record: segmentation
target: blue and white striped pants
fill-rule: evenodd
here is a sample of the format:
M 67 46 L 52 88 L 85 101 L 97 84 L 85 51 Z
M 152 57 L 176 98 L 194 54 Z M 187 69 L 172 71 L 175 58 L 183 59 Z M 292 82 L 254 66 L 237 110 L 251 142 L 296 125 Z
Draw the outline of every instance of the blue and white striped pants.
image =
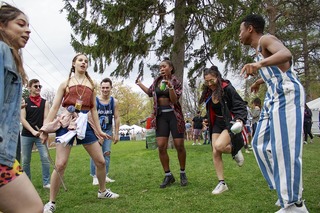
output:
M 271 189 L 276 189 L 280 203 L 282 207 L 287 207 L 300 200 L 302 196 L 302 167 L 303 125 L 304 101 L 305 97 L 303 88 L 300 83 L 295 82 L 294 89 L 289 91 L 285 89 L 274 89 L 269 84 L 264 104 L 253 140 L 252 144 L 255 156 L 262 173 L 268 184 Z M 285 84 L 292 84 L 292 82 L 282 82 L 280 88 L 287 88 Z

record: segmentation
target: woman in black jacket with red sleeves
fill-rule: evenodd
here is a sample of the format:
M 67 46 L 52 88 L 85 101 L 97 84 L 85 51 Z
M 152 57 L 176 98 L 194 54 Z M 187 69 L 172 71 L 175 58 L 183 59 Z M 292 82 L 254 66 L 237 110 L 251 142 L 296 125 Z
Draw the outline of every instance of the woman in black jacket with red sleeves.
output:
M 210 69 L 206 68 L 203 73 L 205 82 L 203 88 L 202 94 L 199 102 L 201 104 L 205 102 L 206 105 L 207 115 L 209 122 L 209 134 L 210 134 L 212 143 L 213 159 L 214 164 L 219 183 L 212 192 L 212 194 L 219 194 L 229 189 L 224 180 L 223 164 L 222 155 L 224 153 L 232 154 L 232 156 L 239 166 L 243 166 L 244 159 L 241 150 L 244 144 L 241 132 L 244 123 L 246 122 L 247 114 L 246 104 L 228 80 L 224 80 L 221 76 L 221 74 L 216 66 L 212 66 Z M 231 131 L 231 128 L 235 122 L 241 128 L 236 134 Z

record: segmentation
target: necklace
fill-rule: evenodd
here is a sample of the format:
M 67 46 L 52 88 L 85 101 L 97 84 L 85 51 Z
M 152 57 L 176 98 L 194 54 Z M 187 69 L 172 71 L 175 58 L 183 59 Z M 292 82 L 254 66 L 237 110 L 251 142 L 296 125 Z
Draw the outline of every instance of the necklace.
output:
M 81 83 L 79 83 L 79 82 L 75 76 L 74 75 L 74 79 L 77 81 L 76 88 L 76 92 L 78 95 L 81 101 L 83 95 L 85 91 L 85 89 L 84 87 L 81 96 L 78 91 L 78 85 L 81 85 L 81 87 L 86 79 L 86 77 L 84 78 L 83 79 Z

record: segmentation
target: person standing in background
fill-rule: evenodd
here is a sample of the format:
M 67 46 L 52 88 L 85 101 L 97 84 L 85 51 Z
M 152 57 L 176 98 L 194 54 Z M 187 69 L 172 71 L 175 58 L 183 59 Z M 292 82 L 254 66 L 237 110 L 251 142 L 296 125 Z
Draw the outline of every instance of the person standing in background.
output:
M 101 95 L 96 97 L 96 105 L 102 131 L 111 136 L 113 136 L 113 141 L 115 145 L 119 139 L 118 131 L 119 133 L 120 119 L 118 107 L 118 102 L 115 98 L 111 96 L 112 86 L 112 82 L 110 78 L 106 78 L 101 81 L 100 85 Z M 102 146 L 102 152 L 104 156 L 106 163 L 106 182 L 114 182 L 115 180 L 109 178 L 108 175 L 109 171 L 110 163 L 111 148 L 112 140 L 108 139 L 104 139 Z M 93 185 L 97 185 L 99 184 L 98 180 L 96 176 L 96 170 L 95 165 L 91 157 L 90 160 L 90 174 L 93 178 Z M 114 134 L 113 131 L 113 118 L 115 122 L 114 129 Z
M 41 199 L 25 172 L 23 172 L 19 163 L 16 159 L 16 154 L 20 128 L 21 99 L 22 93 L 22 86 L 27 84 L 28 80 L 23 65 L 21 54 L 21 50 L 27 44 L 31 32 L 29 26 L 29 21 L 27 17 L 21 10 L 6 3 L 2 2 L 0 9 L 0 99 L 0 178 L 0 212 L 22 212 L 43 213 L 43 204 Z
M 203 145 L 208 144 L 210 144 L 211 143 L 210 138 L 211 138 L 209 132 L 209 125 L 208 120 L 209 119 L 205 118 L 203 120 L 203 130 L 202 128 L 203 134 L 203 138 L 204 140 Z
M 188 141 L 192 140 L 192 125 L 189 121 L 188 119 L 185 124 L 186 130 L 186 140 Z
M 50 189 L 50 163 L 48 158 L 48 154 L 46 148 L 47 144 L 42 144 L 40 137 L 39 139 L 40 134 L 39 129 L 42 127 L 44 119 L 45 119 L 49 111 L 49 105 L 47 101 L 40 96 L 41 89 L 42 87 L 38 79 L 31 79 L 28 83 L 28 88 L 30 95 L 25 101 L 26 105 L 21 111 L 21 122 L 23 126 L 21 137 L 22 168 L 26 173 L 31 181 L 31 171 L 30 166 L 33 146 L 36 145 L 40 155 L 41 164 L 42 168 L 42 178 L 43 188 Z
M 248 114 L 247 116 L 247 120 L 245 124 L 246 129 L 246 133 L 247 133 L 245 137 L 246 137 L 245 142 L 245 146 L 244 144 L 245 150 L 246 153 L 250 153 L 249 149 L 251 148 L 252 132 L 252 113 L 247 101 L 245 101 Z
M 196 145 L 197 140 L 198 141 L 198 145 L 201 145 L 200 141 L 201 139 L 201 134 L 203 127 L 203 118 L 201 116 L 201 111 L 197 111 L 197 115 L 192 119 L 193 137 L 193 141 L 194 141 L 192 145 Z
M 313 143 L 313 136 L 311 132 L 312 122 L 312 112 L 310 108 L 309 108 L 307 104 L 305 104 L 304 119 L 303 129 L 304 131 L 304 143 L 307 144 L 308 142 L 308 134 L 310 137 L 310 143 Z
M 256 62 L 245 64 L 241 70 L 240 74 L 246 77 L 260 74 L 261 78 L 254 82 L 251 86 L 251 91 L 256 92 L 259 90 L 261 84 L 266 83 L 267 87 L 264 103 L 261 114 L 253 140 L 252 145 L 255 156 L 260 169 L 270 188 L 277 190 L 278 200 L 276 204 L 282 207 L 277 213 L 296 212 L 308 212 L 308 211 L 302 199 L 302 162 L 303 132 L 303 118 L 305 102 L 305 95 L 303 86 L 299 81 L 293 68 L 292 55 L 289 49 L 287 49 L 279 39 L 270 34 L 264 35 L 265 20 L 261 15 L 251 14 L 241 20 L 239 38 L 241 43 L 245 45 L 249 45 L 256 51 Z
M 253 103 L 252 116 L 252 139 L 254 135 L 256 130 L 257 124 L 258 121 L 260 116 L 261 110 L 261 102 L 260 98 L 256 97 L 252 102 Z

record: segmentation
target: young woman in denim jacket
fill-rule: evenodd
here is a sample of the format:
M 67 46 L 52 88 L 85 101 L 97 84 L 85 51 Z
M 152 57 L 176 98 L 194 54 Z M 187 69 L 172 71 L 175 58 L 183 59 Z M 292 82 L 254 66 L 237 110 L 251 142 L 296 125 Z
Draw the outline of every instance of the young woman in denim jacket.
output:
M 29 22 L 25 14 L 18 9 L 7 4 L 0 5 L 0 113 L 0 199 L 0 212 L 43 212 L 43 204 L 37 192 L 26 174 L 22 170 L 19 163 L 16 159 L 16 152 L 19 134 L 22 89 L 22 85 L 27 83 L 27 78 L 22 65 L 22 60 L 19 52 L 26 44 L 29 38 L 30 31 L 29 26 Z

